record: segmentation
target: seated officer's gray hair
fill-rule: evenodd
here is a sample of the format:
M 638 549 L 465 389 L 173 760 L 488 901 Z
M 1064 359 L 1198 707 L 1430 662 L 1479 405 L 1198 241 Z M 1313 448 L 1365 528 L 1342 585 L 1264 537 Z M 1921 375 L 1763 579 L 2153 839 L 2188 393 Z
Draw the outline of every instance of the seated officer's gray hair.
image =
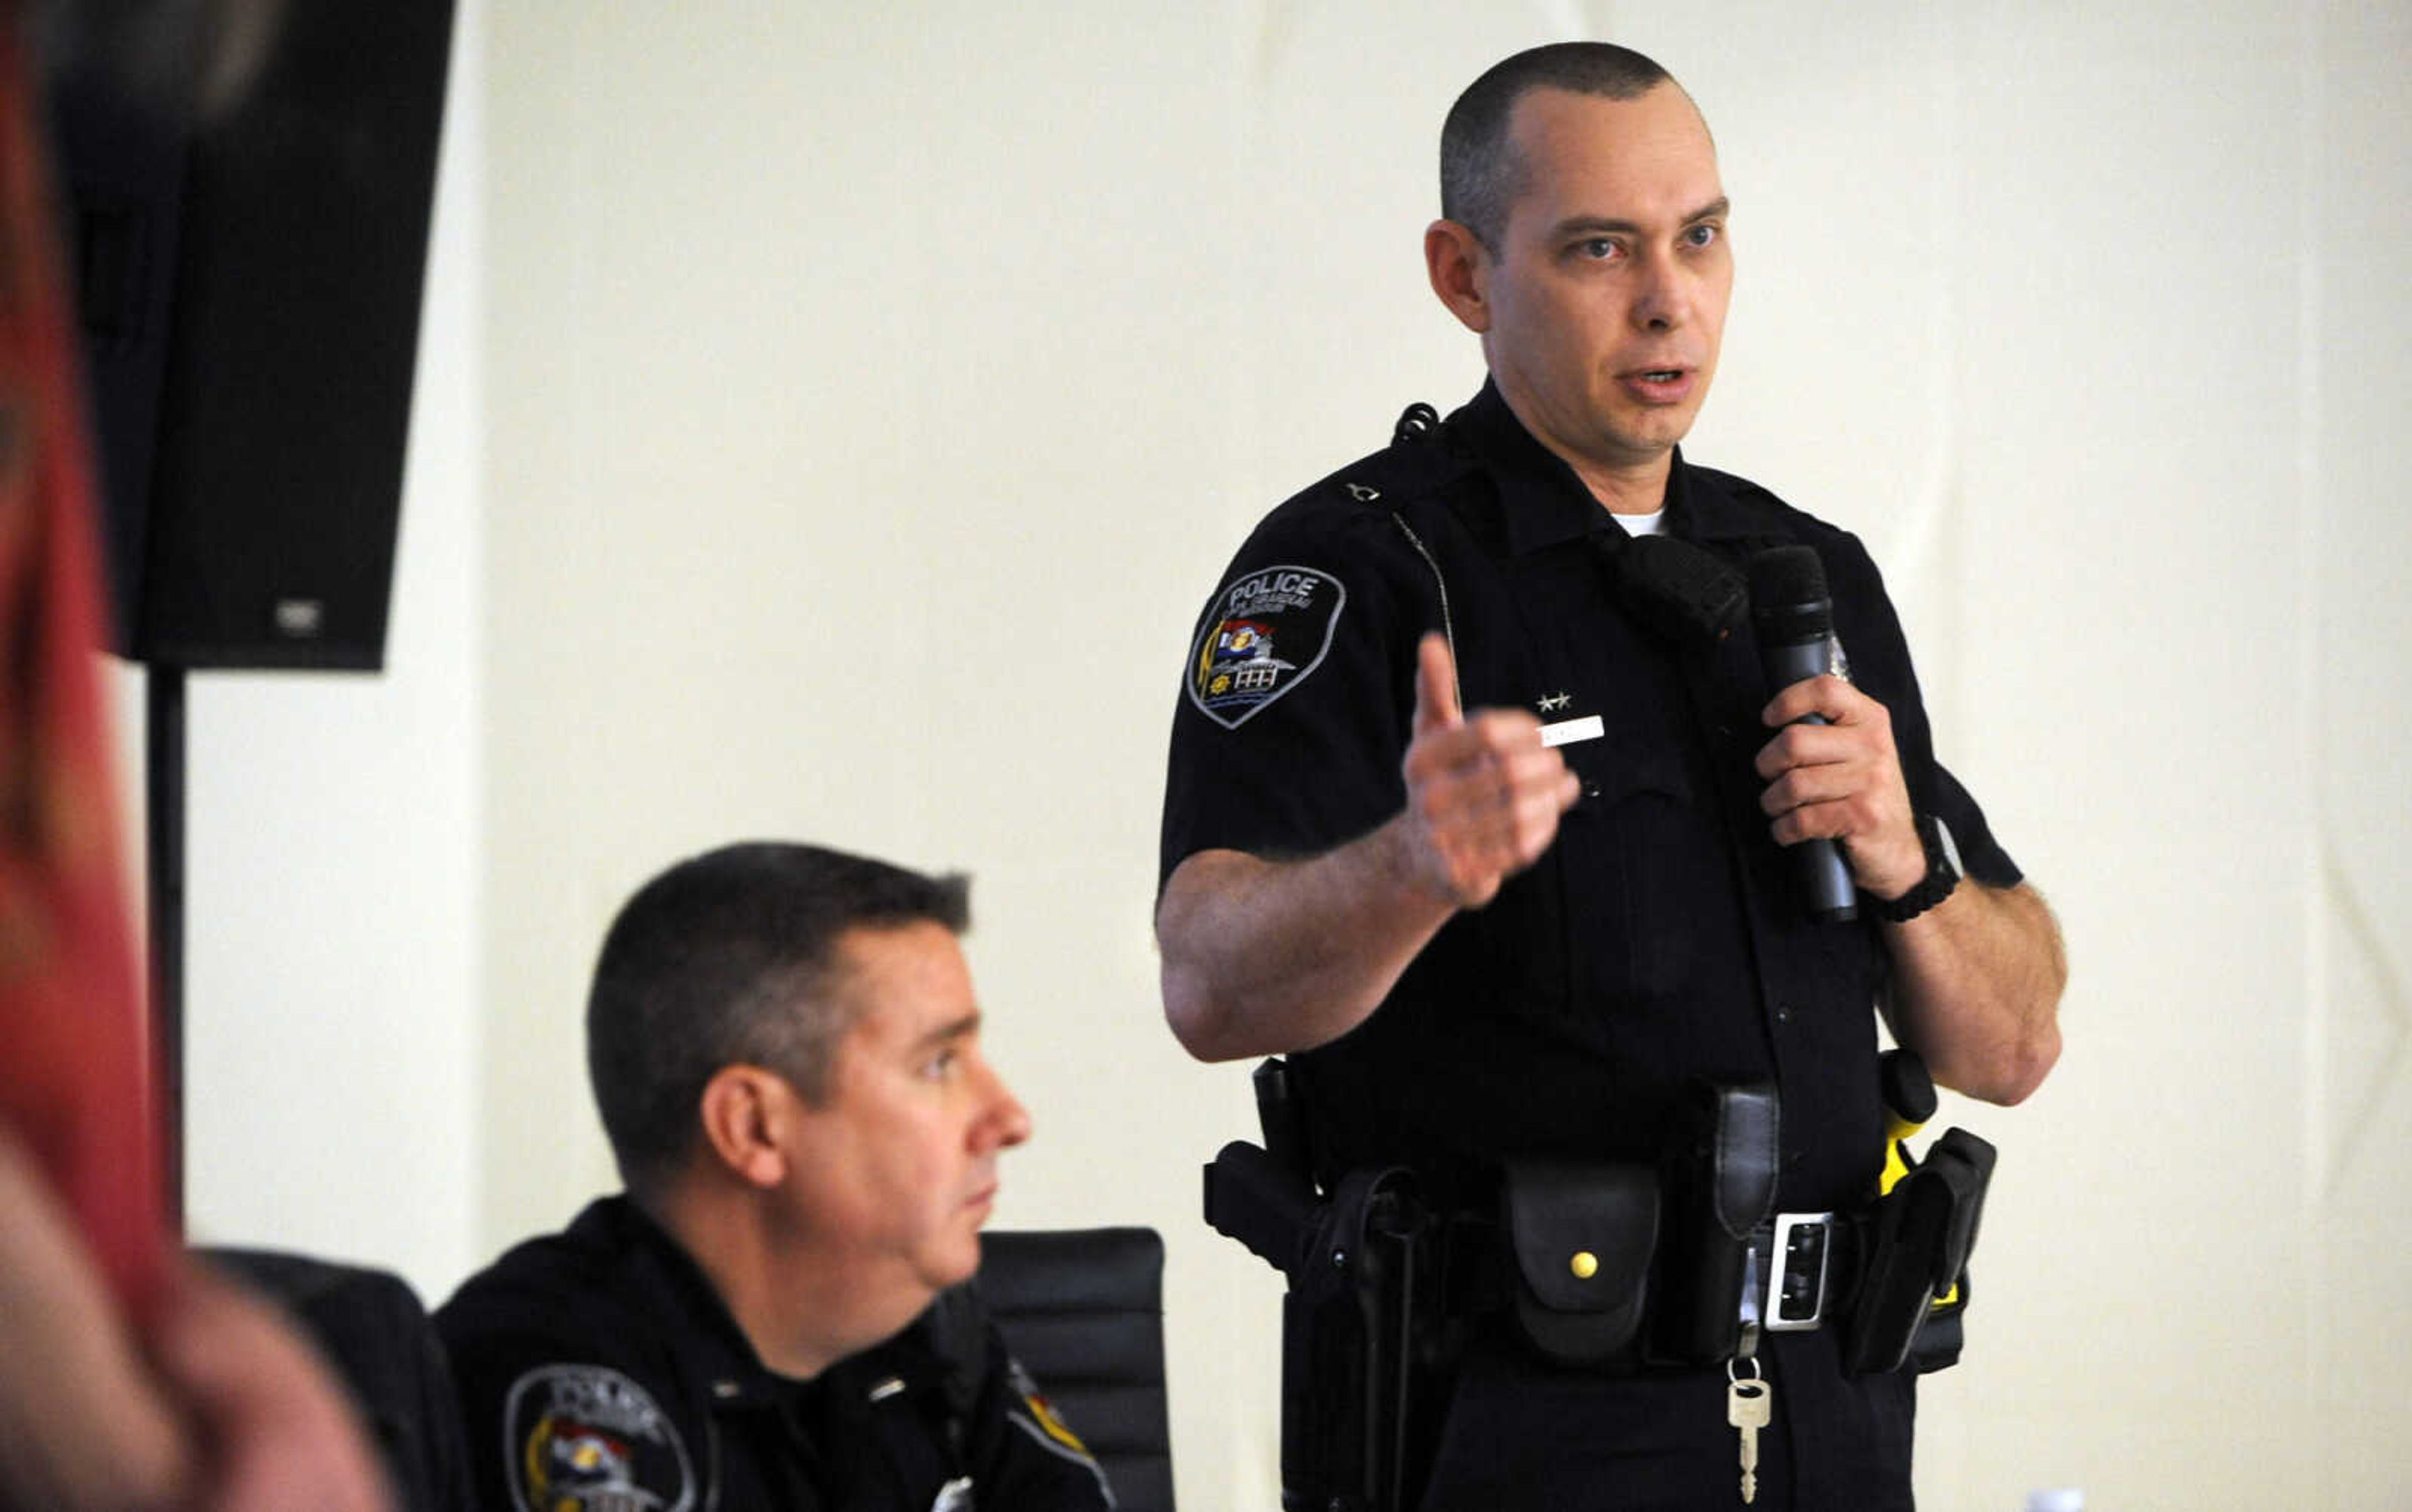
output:
M 968 881 L 960 875 L 930 876 L 868 858 L 797 844 L 747 842 L 681 861 L 645 885 L 621 908 L 601 947 L 586 1007 L 587 1064 L 601 1117 L 624 1181 L 637 1189 L 678 1169 L 699 1137 L 699 1097 L 713 1076 L 730 1064 L 757 1064 L 784 1076 L 809 1103 L 826 1097 L 835 1048 L 852 1026 L 835 982 L 838 940 L 849 929 L 935 922 L 959 934 L 968 927 Z
M 1522 188 L 1522 164 L 1509 138 L 1510 116 L 1517 102 L 1534 89 L 1552 88 L 1620 100 L 1634 99 L 1672 78 L 1661 65 L 1638 51 L 1610 43 L 1580 41 L 1545 45 L 1516 53 L 1491 67 L 1462 93 L 1445 120 L 1441 138 L 1440 167 L 1442 216 L 1469 228 L 1485 249 L 1496 257 L 1510 209 Z

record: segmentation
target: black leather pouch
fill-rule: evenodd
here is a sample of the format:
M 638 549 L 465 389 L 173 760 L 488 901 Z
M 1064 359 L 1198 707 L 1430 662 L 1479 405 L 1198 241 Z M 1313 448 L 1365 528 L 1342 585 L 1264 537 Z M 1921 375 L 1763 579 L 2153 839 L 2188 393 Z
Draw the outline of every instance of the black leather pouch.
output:
M 1690 1088 L 1672 1123 L 1664 1167 L 1669 1204 L 1658 1269 L 1660 1292 L 1649 1343 L 1653 1361 L 1667 1364 L 1710 1363 L 1733 1358 L 1740 1346 L 1740 1314 L 1751 1233 L 1773 1214 L 1779 1162 L 1779 1106 L 1775 1089 L 1768 1084 L 1720 1085 L 1701 1082 Z
M 1983 1139 L 1954 1127 L 1871 1211 L 1862 1241 L 1862 1281 L 1853 1305 L 1845 1351 L 1846 1369 L 1858 1373 L 1893 1371 L 1909 1361 L 1922 1372 L 1945 1367 L 1958 1358 L 1962 1313 L 1967 1300 L 1966 1266 L 1975 1243 L 1985 1194 L 1995 1161 L 1995 1149 Z M 1953 1304 L 1937 1309 L 1936 1299 L 1950 1296 L 1958 1288 Z
M 1649 1307 L 1650 1278 L 1659 1234 L 1660 1206 L 1657 1173 L 1644 1166 L 1527 1157 L 1505 1162 L 1502 1190 L 1502 1228 L 1506 1237 L 1515 1313 L 1524 1337 L 1545 1357 L 1565 1365 L 1616 1369 L 1637 1365 L 1642 1320 Z

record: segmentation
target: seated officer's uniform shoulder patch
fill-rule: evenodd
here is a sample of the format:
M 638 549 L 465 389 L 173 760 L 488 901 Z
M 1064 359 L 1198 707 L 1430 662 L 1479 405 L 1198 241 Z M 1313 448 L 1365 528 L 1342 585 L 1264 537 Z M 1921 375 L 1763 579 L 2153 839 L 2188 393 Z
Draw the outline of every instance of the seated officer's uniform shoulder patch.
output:
M 1051 1452 L 1096 1471 L 1095 1458 L 1042 1392 L 1035 1380 L 1017 1358 L 1008 1361 L 1008 1386 L 1014 1400 L 1007 1407 L 1007 1415 L 1013 1425 Z
M 510 1387 L 505 1405 L 505 1440 L 513 1505 L 517 1512 L 696 1512 L 698 1500 L 695 1467 L 674 1424 L 641 1386 L 620 1372 L 594 1364 L 554 1363 L 526 1371 Z

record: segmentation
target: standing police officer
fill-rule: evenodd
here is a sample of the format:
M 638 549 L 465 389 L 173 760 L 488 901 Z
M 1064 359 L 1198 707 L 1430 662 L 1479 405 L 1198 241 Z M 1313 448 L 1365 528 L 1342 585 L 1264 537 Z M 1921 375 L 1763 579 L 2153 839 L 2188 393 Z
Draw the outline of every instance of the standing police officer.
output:
M 589 1070 L 627 1195 L 593 1202 L 565 1233 L 523 1243 L 467 1283 L 435 1315 L 458 1376 L 483 1505 L 536 1512 L 776 1507 L 856 1512 L 1094 1512 L 1112 1505 L 1097 1466 L 1011 1358 L 968 1292 L 1003 1152 L 1028 1138 L 1029 1117 L 979 1053 L 979 1014 L 956 936 L 967 921 L 964 884 L 803 844 L 734 845 L 680 863 L 640 889 L 614 921 L 597 964 L 587 1018 Z
M 1807 1212 L 1865 1206 L 1883 1148 L 1874 1006 L 1944 1085 L 2004 1105 L 2025 1098 L 2055 1063 L 2064 965 L 2055 925 L 1966 792 L 1936 760 L 1905 644 L 1875 567 L 1856 538 L 1678 451 L 1713 380 L 1732 280 L 1728 208 L 1708 129 L 1689 96 L 1652 60 L 1610 44 L 1570 43 L 1520 52 L 1482 75 L 1452 108 L 1442 136 L 1442 216 L 1424 234 L 1433 289 L 1481 343 L 1490 382 L 1445 423 L 1405 421 L 1395 444 L 1283 504 L 1243 546 L 1192 643 L 1170 749 L 1157 924 L 1167 1019 L 1185 1049 L 1210 1062 L 1286 1052 L 1303 1094 L 1317 1175 L 1405 1164 L 1444 1210 L 1494 1203 L 1500 1161 L 1515 1155 L 1652 1162 L 1688 1084 L 1772 1082 L 1782 1096 L 1777 1208 Z M 1478 1320 L 1455 1369 L 1425 1506 L 1712 1506 L 1740 1498 L 1728 1370 L 1709 1367 L 1609 1373 L 1545 1363 L 1499 1319 Z M 1905 1373 L 1846 1373 L 1833 1328 L 1769 1336 L 1758 1358 L 1773 1406 L 1758 1444 L 1759 1505 L 1908 1507 L 1913 1384 Z M 1821 559 L 1850 672 L 1768 688 L 1746 626 L 1699 624 L 1699 571 L 1791 544 Z M 1857 922 L 1820 921 L 1803 905 L 1787 849 L 1811 838 L 1835 842 L 1858 892 Z M 1673 575 L 1630 570 L 1678 541 L 1689 549 Z

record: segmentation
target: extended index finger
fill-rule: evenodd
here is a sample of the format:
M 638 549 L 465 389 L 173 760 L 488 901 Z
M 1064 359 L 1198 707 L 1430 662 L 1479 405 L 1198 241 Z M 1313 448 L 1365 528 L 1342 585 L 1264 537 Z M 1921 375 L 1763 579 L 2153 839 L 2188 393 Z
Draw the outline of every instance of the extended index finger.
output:
M 1414 734 L 1419 737 L 1430 731 L 1456 727 L 1463 722 L 1453 658 L 1447 639 L 1437 631 L 1426 633 L 1419 641 Z

